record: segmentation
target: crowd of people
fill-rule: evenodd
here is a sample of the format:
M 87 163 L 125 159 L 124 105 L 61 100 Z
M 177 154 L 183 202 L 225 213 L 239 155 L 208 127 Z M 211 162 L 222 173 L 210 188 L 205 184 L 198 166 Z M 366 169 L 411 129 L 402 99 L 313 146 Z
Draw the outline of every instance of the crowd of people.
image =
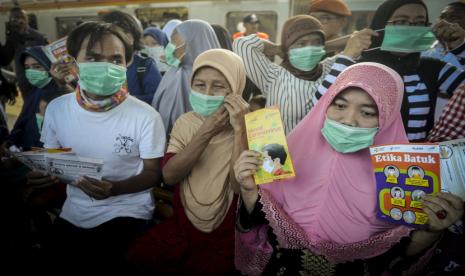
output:
M 18 7 L 11 9 L 4 45 L 0 45 L 0 66 L 13 62 L 17 80 L 16 90 L 1 75 L 0 108 L 0 178 L 3 184 L 2 211 L 5 224 L 1 234 L 2 251 L 8 265 L 19 271 L 56 274 L 115 275 L 462 275 L 465 271 L 464 200 L 448 191 L 426 196 L 420 200 L 429 222 L 425 228 L 414 228 L 388 223 L 376 217 L 377 198 L 369 147 L 373 145 L 425 142 L 439 142 L 465 138 L 465 2 L 455 2 L 445 6 L 438 20 L 429 18 L 427 5 L 421 0 L 384 0 L 377 9 L 369 27 L 344 36 L 343 31 L 352 13 L 343 0 L 312 0 L 307 14 L 296 15 L 287 19 L 280 31 L 280 43 L 272 42 L 267 34 L 259 31 L 259 19 L 256 14 L 247 15 L 243 21 L 246 31 L 231 34 L 223 27 L 198 19 L 167 21 L 163 28 L 149 27 L 143 30 L 136 17 L 120 10 L 103 13 L 98 21 L 83 22 L 67 35 L 67 59 L 51 63 L 45 51 L 46 37 L 28 26 L 27 12 Z M 294 178 L 257 186 L 253 177 L 263 162 L 263 155 L 247 148 L 245 116 L 249 112 L 278 105 L 296 174 Z M 37 149 L 71 149 L 76 155 L 103 160 L 102 180 L 83 175 L 76 181 L 66 182 L 47 172 L 30 169 L 15 158 L 15 153 Z M 154 213 L 160 203 L 153 194 L 156 186 L 171 195 L 172 215 L 160 218 Z M 8 129 L 5 105 L 14 103 L 18 91 L 25 102 L 13 129 Z M 439 98 L 448 100 L 439 117 L 434 116 Z M 426 34 L 434 34 L 436 41 L 425 39 Z

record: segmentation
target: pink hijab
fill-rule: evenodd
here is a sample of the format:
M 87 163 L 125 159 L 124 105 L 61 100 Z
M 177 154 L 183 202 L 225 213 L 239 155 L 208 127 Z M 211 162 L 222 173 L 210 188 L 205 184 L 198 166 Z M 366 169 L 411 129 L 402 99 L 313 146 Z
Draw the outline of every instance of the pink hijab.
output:
M 380 255 L 388 250 L 403 237 L 409 235 L 410 229 L 386 223 L 376 218 L 376 206 L 377 202 L 375 178 L 372 169 L 369 150 L 365 149 L 354 153 L 344 154 L 335 151 L 326 141 L 321 132 L 328 108 L 336 95 L 350 87 L 358 87 L 367 92 L 376 102 L 379 112 L 379 130 L 375 137 L 374 144 L 408 143 L 400 112 L 404 89 L 401 77 L 393 70 L 381 64 L 366 62 L 351 66 L 342 72 L 328 91 L 311 111 L 288 136 L 289 151 L 295 167 L 296 177 L 292 179 L 259 186 L 260 199 L 269 225 L 258 227 L 252 231 L 244 234 L 237 233 L 236 244 L 236 265 L 241 271 L 251 275 L 260 274 L 270 257 L 272 249 L 267 240 L 266 230 L 271 227 L 281 248 L 310 249 L 314 254 L 322 255 L 329 261 L 337 263 L 369 258 Z

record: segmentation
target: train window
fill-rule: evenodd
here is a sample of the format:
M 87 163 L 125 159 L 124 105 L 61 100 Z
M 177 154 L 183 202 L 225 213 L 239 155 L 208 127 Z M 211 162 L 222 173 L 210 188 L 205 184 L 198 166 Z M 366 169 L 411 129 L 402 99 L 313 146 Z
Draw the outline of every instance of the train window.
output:
M 260 21 L 259 31 L 267 33 L 270 37 L 271 42 L 276 40 L 277 34 L 277 21 L 278 17 L 276 12 L 272 11 L 247 11 L 249 12 L 241 11 L 235 12 L 228 12 L 226 15 L 226 27 L 231 34 L 241 31 L 245 31 L 242 22 L 243 18 L 247 15 L 252 13 L 256 14 Z
M 72 16 L 68 17 L 57 17 L 55 18 L 57 31 L 58 39 L 67 35 L 75 28 L 83 22 L 88 21 L 93 21 L 98 20 L 97 16 Z
M 307 0 L 293 0 L 291 4 L 292 6 L 291 5 L 292 14 L 295 15 L 304 14 L 308 14 L 309 8 L 309 1 Z
M 349 21 L 344 31 L 345 34 L 351 33 L 356 30 L 360 30 L 364 28 L 370 27 L 372 20 L 373 17 L 375 12 L 373 11 L 352 11 L 352 15 L 349 19 Z
M 34 14 L 28 14 L 28 22 L 30 27 L 37 30 L 38 29 L 37 16 Z
M 179 19 L 184 21 L 188 19 L 188 9 L 185 7 L 171 7 L 167 8 L 139 8 L 135 10 L 136 17 L 140 20 L 142 24 L 144 29 L 150 26 L 153 26 L 161 28 L 163 27 L 165 23 L 172 19 Z

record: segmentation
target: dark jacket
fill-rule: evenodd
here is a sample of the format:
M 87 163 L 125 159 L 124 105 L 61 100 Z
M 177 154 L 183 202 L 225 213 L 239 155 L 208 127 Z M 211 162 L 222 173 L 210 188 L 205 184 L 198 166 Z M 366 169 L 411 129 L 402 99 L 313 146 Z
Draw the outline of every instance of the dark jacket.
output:
M 10 47 L 14 47 L 14 56 L 10 56 L 8 63 L 14 58 L 15 72 L 17 76 L 17 80 L 19 88 L 24 98 L 27 98 L 30 94 L 31 96 L 32 88 L 25 76 L 25 70 L 23 65 L 21 61 L 21 57 L 25 49 L 28 47 L 43 45 L 49 44 L 45 36 L 32 28 L 28 28 L 25 34 L 21 35 L 16 34 L 13 36 L 8 36 L 6 46 Z M 7 49 L 10 51 L 12 49 Z M 13 39 L 13 42 L 10 41 Z
M 132 63 L 127 69 L 127 76 L 128 90 L 130 94 L 147 103 L 150 104 L 161 80 L 161 75 L 157 67 L 155 62 L 152 58 L 148 57 L 143 57 L 139 54 L 135 54 L 134 59 Z M 143 70 L 143 72 L 138 72 L 138 70 L 141 71 Z

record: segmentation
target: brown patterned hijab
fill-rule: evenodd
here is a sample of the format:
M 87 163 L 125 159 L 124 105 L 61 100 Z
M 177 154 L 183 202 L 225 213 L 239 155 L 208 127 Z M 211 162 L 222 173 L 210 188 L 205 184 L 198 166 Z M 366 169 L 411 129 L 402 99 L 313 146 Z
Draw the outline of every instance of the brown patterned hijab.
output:
M 284 57 L 283 61 L 280 65 L 283 67 L 296 77 L 300 79 L 311 81 L 315 81 L 321 76 L 322 72 L 322 65 L 318 64 L 313 70 L 306 72 L 293 67 L 289 60 L 288 52 L 291 45 L 300 38 L 305 35 L 316 33 L 321 35 L 324 42 L 325 35 L 322 30 L 322 26 L 320 22 L 315 18 L 309 15 L 298 15 L 290 18 L 286 21 L 283 27 L 281 37 L 281 46 Z

